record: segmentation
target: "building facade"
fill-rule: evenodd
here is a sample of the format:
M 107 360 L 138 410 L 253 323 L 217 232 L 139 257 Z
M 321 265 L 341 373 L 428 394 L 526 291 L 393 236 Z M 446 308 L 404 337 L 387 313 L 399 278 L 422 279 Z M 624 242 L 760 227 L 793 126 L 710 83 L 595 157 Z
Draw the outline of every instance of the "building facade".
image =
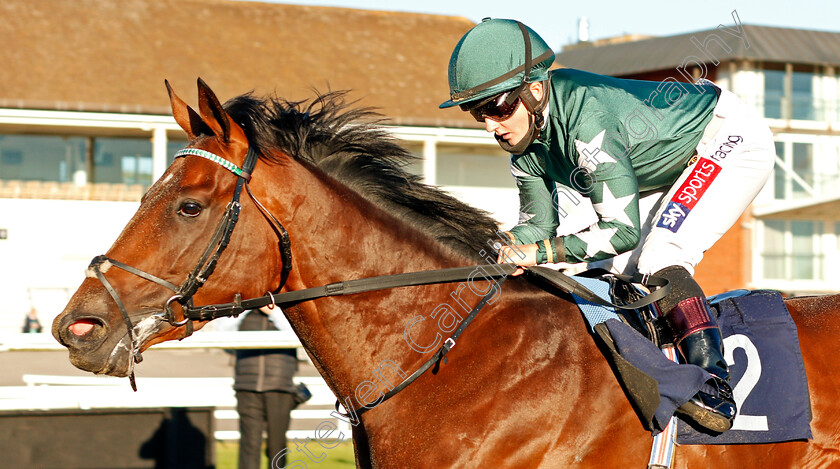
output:
M 316 89 L 350 89 L 349 100 L 379 109 L 394 137 L 420 158 L 409 169 L 496 217 L 503 229 L 512 225 L 518 218 L 518 193 L 509 172 L 509 158 L 482 127 L 459 110 L 438 110 L 437 105 L 447 98 L 446 68 L 452 48 L 473 23 L 464 18 L 220 0 L 8 0 L 0 4 L 0 13 L 17 21 L 0 24 L 0 38 L 13 46 L 0 50 L 0 59 L 11 66 L 0 70 L 0 201 L 0 331 L 20 330 L 26 313 L 35 308 L 46 327 L 84 278 L 84 269 L 93 256 L 104 253 L 136 210 L 143 193 L 166 169 L 174 153 L 186 144 L 185 137 L 170 115 L 163 80 L 168 79 L 183 98 L 193 97 L 195 79 L 202 76 L 224 100 L 248 91 L 295 100 L 312 99 Z M 778 157 L 774 178 L 742 220 L 710 251 L 698 270 L 699 281 L 711 293 L 742 287 L 777 288 L 789 293 L 829 291 L 840 275 L 840 217 L 834 215 L 840 166 L 840 105 L 840 57 L 802 61 L 801 50 L 782 57 L 768 55 L 760 34 L 773 35 L 775 28 L 744 27 L 750 48 L 736 45 L 743 38 L 718 30 L 690 35 L 575 47 L 558 54 L 559 65 L 630 78 L 687 81 L 703 75 L 736 92 L 766 117 L 776 136 Z M 591 223 L 595 214 L 584 203 L 565 220 L 563 230 L 574 231 Z M 722 39 L 705 41 L 713 58 L 701 53 L 690 37 L 704 39 L 714 32 Z M 813 32 L 785 30 L 794 36 Z M 626 48 L 640 48 L 635 57 Z

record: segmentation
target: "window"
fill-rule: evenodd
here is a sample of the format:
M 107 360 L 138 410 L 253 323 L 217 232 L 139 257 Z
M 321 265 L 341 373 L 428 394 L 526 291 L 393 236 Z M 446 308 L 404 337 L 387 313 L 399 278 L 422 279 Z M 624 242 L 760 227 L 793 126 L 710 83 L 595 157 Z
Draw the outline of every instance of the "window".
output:
M 24 135 L 0 135 L 0 179 L 7 180 L 23 180 L 69 182 L 74 181 L 74 177 L 84 177 L 86 139 L 81 137 L 44 136 Z
M 821 258 L 818 254 L 819 237 L 814 236 L 822 231 L 822 222 L 796 221 L 791 221 L 790 225 L 792 241 L 791 264 L 791 277 L 794 279 L 818 279 L 822 278 L 820 264 Z
M 153 146 L 151 138 L 133 138 L 82 136 L 0 134 L 0 181 L 11 181 L 3 186 L 7 196 L 25 198 L 57 198 L 107 200 L 135 200 L 153 181 Z M 176 146 L 184 142 L 172 141 Z
M 783 118 L 783 99 L 785 94 L 784 90 L 785 70 L 764 70 L 764 77 L 765 86 L 764 95 L 764 116 L 767 118 L 774 118 L 778 119 Z
M 820 239 L 823 229 L 823 222 L 817 221 L 791 220 L 764 220 L 763 225 L 763 231 L 762 274 L 765 279 L 788 280 L 824 280 L 824 255 L 821 248 Z M 835 229 L 840 228 L 840 224 L 836 224 Z
M 774 198 L 778 200 L 782 200 L 786 198 L 787 191 L 786 190 L 787 181 L 789 177 L 781 166 L 777 163 L 774 164 Z M 785 159 L 785 143 L 776 141 L 775 144 L 776 155 L 783 160 Z
M 792 119 L 809 120 L 815 120 L 817 116 L 815 110 L 816 105 L 813 86 L 815 74 L 808 72 L 800 72 L 794 71 L 792 74 L 792 94 L 791 99 L 792 111 L 791 115 Z
M 23 159 L 23 154 L 21 150 L 15 149 L 2 150 L 2 164 L 8 166 L 18 166 L 22 165 Z
M 769 220 L 764 222 L 764 233 L 763 274 L 764 278 L 779 279 L 785 278 L 785 221 Z
M 148 138 L 96 138 L 94 146 L 94 174 L 92 182 L 101 183 L 115 183 L 151 185 L 152 181 L 152 144 Z
M 835 222 L 834 225 L 834 233 L 838 235 L 839 236 L 836 236 L 837 245 L 836 249 L 840 252 L 840 222 Z
M 822 120 L 828 117 L 825 111 L 825 103 L 819 98 L 821 90 L 817 87 L 818 79 L 822 76 L 812 70 L 795 70 L 775 69 L 780 64 L 770 64 L 763 70 L 764 80 L 764 114 L 765 118 L 807 120 Z
M 167 167 L 173 163 L 174 159 L 174 154 L 187 146 L 189 142 L 187 140 L 173 139 L 167 139 L 167 158 L 166 163 Z
M 804 183 L 813 188 L 814 176 L 813 144 L 807 143 L 794 142 L 792 145 L 792 156 L 789 160 L 793 169 L 794 173 L 800 177 Z M 793 197 L 796 198 L 806 197 L 809 195 L 800 181 L 794 181 L 792 185 Z
M 835 122 L 840 122 L 840 73 L 836 73 L 833 78 L 836 85 L 833 93 L 836 98 L 834 99 L 825 99 L 826 110 L 825 108 L 826 119 Z M 826 94 L 832 94 L 829 89 Z
M 508 154 L 500 150 L 483 149 L 472 152 L 468 147 L 449 147 L 441 145 L 438 149 L 436 165 L 436 184 L 441 185 L 504 188 L 516 188 L 515 183 L 510 171 L 510 158 Z
M 415 158 L 409 161 L 403 168 L 408 173 L 423 177 L 424 173 L 423 144 L 419 144 L 415 142 L 411 142 L 401 141 L 399 145 L 412 154 Z
M 775 142 L 777 156 L 791 168 L 793 173 L 788 172 L 779 163 L 775 165 L 773 178 L 774 186 L 774 197 L 778 200 L 787 200 L 811 197 L 819 194 L 813 194 L 816 176 L 814 156 L 814 144 L 805 142 L 793 142 L 789 144 L 782 142 Z

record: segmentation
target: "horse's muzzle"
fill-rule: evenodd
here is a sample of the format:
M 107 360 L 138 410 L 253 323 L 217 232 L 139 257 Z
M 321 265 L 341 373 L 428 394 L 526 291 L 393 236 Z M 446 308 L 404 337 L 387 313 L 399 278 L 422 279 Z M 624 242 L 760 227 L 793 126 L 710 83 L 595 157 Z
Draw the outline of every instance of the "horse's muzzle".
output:
M 88 351 L 97 349 L 107 337 L 108 327 L 102 319 L 92 315 L 78 316 L 70 314 L 63 316 L 53 324 L 52 332 L 57 341 L 68 348 Z
M 126 349 L 124 354 L 114 353 L 120 342 L 111 344 L 109 338 L 109 327 L 107 322 L 93 315 L 82 315 L 66 314 L 53 323 L 52 333 L 56 340 L 69 349 L 71 363 L 79 369 L 99 374 L 103 373 L 120 376 L 125 376 L 127 372 L 127 358 L 130 352 Z

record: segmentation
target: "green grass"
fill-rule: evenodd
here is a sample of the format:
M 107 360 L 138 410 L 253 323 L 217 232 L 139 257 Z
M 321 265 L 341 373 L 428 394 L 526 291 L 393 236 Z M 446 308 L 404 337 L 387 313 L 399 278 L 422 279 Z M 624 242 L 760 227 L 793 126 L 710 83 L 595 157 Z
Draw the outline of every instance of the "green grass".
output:
M 322 469 L 352 469 L 356 468 L 352 441 L 343 442 L 333 449 L 326 450 L 314 443 L 306 446 L 315 457 L 326 456 L 324 460 L 315 462 L 302 452 L 297 450 L 290 440 L 289 444 L 292 451 L 287 456 L 286 467 L 297 461 L 302 462 L 305 466 L 300 464 L 291 466 L 297 469 L 304 467 Z M 216 469 L 236 469 L 238 464 L 238 442 L 228 442 L 218 441 L 216 445 Z M 261 461 L 261 468 L 270 467 L 264 452 Z M 278 467 L 269 469 L 283 469 Z

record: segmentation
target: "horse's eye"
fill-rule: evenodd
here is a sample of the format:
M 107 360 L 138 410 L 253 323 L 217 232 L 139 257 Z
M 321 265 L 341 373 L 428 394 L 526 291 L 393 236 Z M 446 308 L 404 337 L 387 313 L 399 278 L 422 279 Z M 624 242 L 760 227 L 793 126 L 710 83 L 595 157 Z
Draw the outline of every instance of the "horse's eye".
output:
M 178 212 L 180 215 L 188 217 L 195 217 L 200 214 L 202 209 L 201 205 L 196 202 L 190 201 L 186 201 L 181 204 Z

